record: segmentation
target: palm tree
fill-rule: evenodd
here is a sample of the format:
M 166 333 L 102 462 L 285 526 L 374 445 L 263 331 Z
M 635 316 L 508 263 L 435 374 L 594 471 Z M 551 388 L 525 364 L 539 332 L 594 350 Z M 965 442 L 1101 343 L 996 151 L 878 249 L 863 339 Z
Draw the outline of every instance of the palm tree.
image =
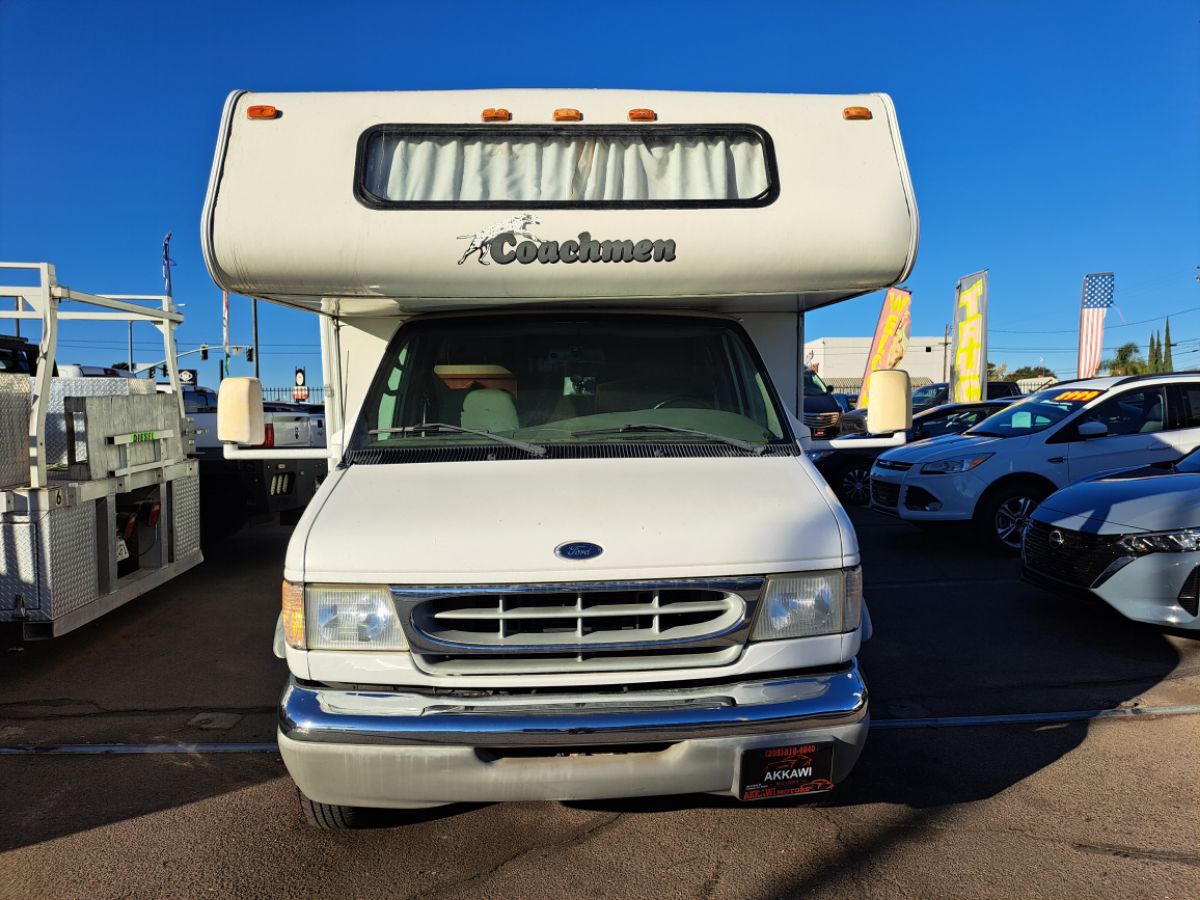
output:
M 1113 358 L 1104 360 L 1099 367 L 1112 375 L 1137 375 L 1148 373 L 1148 363 L 1141 355 L 1138 345 L 1134 342 L 1129 342 L 1119 347 Z

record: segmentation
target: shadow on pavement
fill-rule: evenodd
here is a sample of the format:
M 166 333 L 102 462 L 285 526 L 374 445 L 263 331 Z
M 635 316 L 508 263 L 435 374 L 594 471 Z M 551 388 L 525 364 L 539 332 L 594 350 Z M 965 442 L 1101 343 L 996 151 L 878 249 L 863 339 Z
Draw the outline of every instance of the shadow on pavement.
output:
M 251 528 L 209 551 L 205 562 L 186 574 L 76 630 L 53 640 L 6 646 L 0 653 L 0 745 L 47 745 L 68 743 L 273 742 L 278 697 L 286 678 L 286 666 L 270 652 L 279 603 L 279 580 L 289 529 Z M 287 774 L 275 753 L 204 756 L 0 756 L 0 851 L 193 802 Z M 204 730 L 188 723 L 199 714 L 225 712 L 238 723 L 225 730 Z

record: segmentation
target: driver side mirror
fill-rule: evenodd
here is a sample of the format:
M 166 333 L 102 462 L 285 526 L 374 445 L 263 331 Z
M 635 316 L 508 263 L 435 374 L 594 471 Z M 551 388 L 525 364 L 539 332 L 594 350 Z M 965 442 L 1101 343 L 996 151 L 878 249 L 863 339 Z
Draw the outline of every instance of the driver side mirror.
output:
M 1097 421 L 1089 421 L 1080 424 L 1077 429 L 1077 433 L 1081 439 L 1085 440 L 1108 436 L 1108 428 L 1105 423 Z
M 221 382 L 218 398 L 217 417 L 218 440 L 222 442 L 256 446 L 265 441 L 265 429 L 261 382 L 257 378 L 243 377 L 228 377 Z
M 912 426 L 911 382 L 907 371 L 897 370 L 878 370 L 870 375 L 867 414 L 867 431 L 872 434 L 886 434 L 910 430 Z

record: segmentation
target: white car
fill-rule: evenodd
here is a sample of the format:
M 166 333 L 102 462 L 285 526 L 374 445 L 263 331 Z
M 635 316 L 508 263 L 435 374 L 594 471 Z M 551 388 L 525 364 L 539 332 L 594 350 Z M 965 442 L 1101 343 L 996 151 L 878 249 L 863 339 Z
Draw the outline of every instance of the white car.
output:
M 877 459 L 871 473 L 871 507 L 915 523 L 971 521 L 986 542 L 1000 550 L 1019 551 L 1022 531 L 1031 513 L 1046 496 L 1068 484 L 1104 471 L 1176 459 L 1200 444 L 1200 374 L 1179 374 L 1088 379 L 1055 386 L 1004 409 L 963 433 L 915 443 L 886 452 Z
M 1132 620 L 1196 631 L 1200 629 L 1200 449 L 1171 465 L 1146 466 L 1110 473 L 1071 486 L 1047 498 L 1034 514 L 1025 533 L 1022 555 L 1024 577 L 1056 593 L 1081 590 L 1089 592 Z

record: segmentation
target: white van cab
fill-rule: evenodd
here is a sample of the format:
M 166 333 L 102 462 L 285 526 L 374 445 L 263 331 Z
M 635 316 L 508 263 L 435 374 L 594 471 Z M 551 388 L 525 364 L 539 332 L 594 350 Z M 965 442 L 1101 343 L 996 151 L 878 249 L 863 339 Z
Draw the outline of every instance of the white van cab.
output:
M 1200 373 L 1098 378 L 1059 384 L 1004 409 L 960 435 L 949 435 L 887 451 L 877 459 L 871 473 L 871 507 L 916 523 L 947 521 L 972 521 L 983 539 L 999 550 L 1017 552 L 1028 516 L 1044 498 L 1063 486 L 1103 471 L 1177 459 L 1200 444 Z
M 313 825 L 344 828 L 357 808 L 710 792 L 751 800 L 828 791 L 847 776 L 867 739 L 867 692 L 855 658 L 868 627 L 856 535 L 840 505 L 804 453 L 803 313 L 900 282 L 914 263 L 918 219 L 893 108 L 887 96 L 778 96 L 602 91 L 503 90 L 483 92 L 231 95 L 226 107 L 202 224 L 206 264 L 221 287 L 320 315 L 331 471 L 292 536 L 285 561 L 277 648 L 292 672 L 280 705 L 279 747 Z M 258 382 L 226 378 L 219 400 L 226 456 L 245 457 L 262 432 Z M 885 372 L 871 388 L 877 430 L 900 431 L 911 421 L 907 376 Z

